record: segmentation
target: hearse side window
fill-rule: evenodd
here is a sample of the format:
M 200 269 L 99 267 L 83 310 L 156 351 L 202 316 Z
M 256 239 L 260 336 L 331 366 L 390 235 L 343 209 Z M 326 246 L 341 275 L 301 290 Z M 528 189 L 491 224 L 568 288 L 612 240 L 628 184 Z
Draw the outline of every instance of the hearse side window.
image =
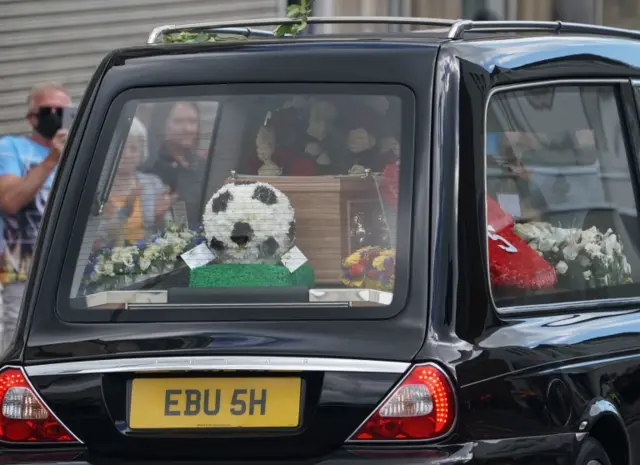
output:
M 112 177 L 99 215 L 95 211 L 87 223 L 82 249 L 78 256 L 70 297 L 72 309 L 133 309 L 137 305 L 179 304 L 218 305 L 251 303 L 380 307 L 392 304 L 396 273 L 396 222 L 400 162 L 404 155 L 402 121 L 403 97 L 370 93 L 234 94 L 203 98 L 131 99 L 122 107 L 118 125 L 126 129 L 111 136 L 111 147 L 119 147 L 115 162 L 104 164 L 102 178 Z
M 623 135 L 619 98 L 615 87 L 604 85 L 554 85 L 498 91 L 490 98 L 486 123 L 487 207 L 489 269 L 493 298 L 498 307 L 543 305 L 637 296 L 640 277 L 640 232 L 628 151 Z

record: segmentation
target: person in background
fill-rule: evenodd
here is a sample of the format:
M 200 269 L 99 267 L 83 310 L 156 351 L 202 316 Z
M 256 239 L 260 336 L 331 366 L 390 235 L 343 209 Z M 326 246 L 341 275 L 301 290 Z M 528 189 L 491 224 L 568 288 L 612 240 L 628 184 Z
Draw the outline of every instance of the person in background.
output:
M 172 193 L 177 194 L 177 200 L 174 205 L 174 215 L 177 221 L 181 221 L 184 215 L 190 226 L 196 226 L 201 222 L 202 208 L 202 200 L 206 170 L 206 160 L 197 153 L 200 121 L 200 112 L 198 106 L 193 102 L 181 101 L 168 104 L 160 103 L 155 106 L 151 119 L 150 134 L 152 139 L 151 159 L 145 165 L 144 171 L 155 174 L 170 188 Z
M 494 167 L 502 171 L 500 176 L 489 176 L 487 182 L 487 192 L 498 202 L 501 207 L 515 219 L 519 221 L 526 221 L 539 220 L 540 215 L 547 212 L 548 206 L 544 196 L 533 179 L 532 173 L 523 164 L 521 158 L 522 153 L 534 147 L 533 136 L 529 134 L 516 132 L 487 132 L 486 139 L 487 170 Z
M 105 235 L 108 241 L 114 240 L 122 245 L 126 240 L 132 243 L 160 230 L 162 230 L 173 202 L 177 199 L 177 194 L 172 194 L 157 176 L 139 171 L 140 165 L 148 156 L 147 130 L 138 119 L 134 118 L 118 164 L 116 174 L 103 215 L 102 222 L 98 230 Z
M 5 242 L 4 237 L 4 221 L 0 217 L 0 269 L 4 269 Z M 3 293 L 4 289 L 1 279 L 0 282 L 0 309 L 1 309 L 3 304 Z M 0 310 L 0 317 L 2 315 L 2 311 Z M 0 348 L 1 350 L 1 343 Z
M 34 245 L 42 216 L 60 157 L 67 138 L 67 130 L 63 129 L 59 110 L 70 105 L 71 100 L 63 87 L 55 83 L 44 83 L 34 87 L 28 95 L 26 118 L 32 130 L 28 136 L 7 136 L 0 139 L 0 212 L 4 225 L 5 259 L 0 274 L 0 278 L 4 285 L 0 337 L 0 345 L 5 348 L 14 331 L 22 300 L 26 277 L 30 267 Z

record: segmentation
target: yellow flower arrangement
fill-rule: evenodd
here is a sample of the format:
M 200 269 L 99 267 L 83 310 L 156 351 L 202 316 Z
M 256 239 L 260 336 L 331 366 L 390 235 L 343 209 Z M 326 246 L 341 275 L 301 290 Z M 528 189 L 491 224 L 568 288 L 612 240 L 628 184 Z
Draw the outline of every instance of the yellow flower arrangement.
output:
M 395 249 L 385 249 L 373 246 L 360 249 L 350 255 L 344 259 L 342 264 L 343 274 L 341 281 L 347 287 L 374 289 L 386 291 L 392 291 L 394 286 L 395 278 Z

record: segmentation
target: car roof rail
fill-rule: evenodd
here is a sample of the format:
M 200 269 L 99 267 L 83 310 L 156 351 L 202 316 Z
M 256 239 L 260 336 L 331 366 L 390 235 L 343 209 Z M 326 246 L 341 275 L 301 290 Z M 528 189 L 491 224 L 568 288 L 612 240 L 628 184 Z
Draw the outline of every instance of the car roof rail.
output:
M 262 29 L 254 29 L 259 27 L 298 24 L 302 23 L 301 19 L 278 18 L 269 18 L 265 19 L 241 20 L 217 22 L 211 22 L 177 25 L 165 25 L 154 28 L 148 37 L 147 44 L 161 43 L 164 36 L 180 33 L 200 33 L 223 34 L 263 37 L 275 37 L 274 32 Z M 445 26 L 451 28 L 461 21 L 443 19 L 407 17 L 363 16 L 346 16 L 342 17 L 308 17 L 307 24 L 389 24 L 431 26 Z
M 557 34 L 566 33 L 596 35 L 634 39 L 640 39 L 640 32 L 633 30 L 596 25 L 556 21 L 489 21 L 455 20 L 415 17 L 357 16 L 346 16 L 342 17 L 311 17 L 307 19 L 307 24 L 389 24 L 448 27 L 447 38 L 455 40 L 463 39 L 466 32 L 551 32 Z M 148 37 L 147 44 L 154 44 L 163 42 L 163 37 L 179 33 L 205 33 L 225 35 L 241 35 L 247 37 L 275 37 L 275 33 L 260 27 L 300 24 L 302 19 L 278 18 L 239 20 L 178 25 L 165 25 L 154 28 Z
M 596 35 L 633 39 L 640 40 L 640 32 L 633 30 L 596 25 L 556 21 L 484 21 L 458 20 L 451 26 L 447 35 L 448 38 L 456 40 L 463 39 L 466 32 L 550 32 L 557 34 L 566 33 Z
M 161 43 L 163 38 L 170 35 L 184 32 L 201 33 L 207 33 L 223 35 L 232 35 L 236 36 L 240 35 L 246 37 L 274 37 L 274 33 L 271 31 L 246 27 L 220 27 L 207 28 L 199 24 L 189 24 L 185 25 L 165 25 L 154 28 L 150 34 L 146 44 Z

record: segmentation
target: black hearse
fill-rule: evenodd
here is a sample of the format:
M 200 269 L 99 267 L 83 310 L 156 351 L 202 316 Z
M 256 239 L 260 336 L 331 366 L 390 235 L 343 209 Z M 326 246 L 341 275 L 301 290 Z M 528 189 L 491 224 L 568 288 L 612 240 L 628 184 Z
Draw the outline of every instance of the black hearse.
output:
M 147 46 L 113 51 L 97 69 L 78 112 L 45 217 L 17 331 L 0 372 L 0 437 L 5 459 L 11 462 L 121 463 L 146 461 L 174 463 L 181 460 L 316 463 L 437 463 L 627 465 L 640 460 L 640 230 L 638 226 L 640 125 L 638 117 L 640 33 L 609 28 L 550 22 L 482 22 L 397 18 L 314 18 L 311 23 L 387 23 L 420 25 L 426 30 L 389 34 L 274 36 L 263 29 L 287 19 L 157 28 Z M 205 38 L 188 43 L 165 43 L 184 36 Z M 216 40 L 240 32 L 239 40 Z

